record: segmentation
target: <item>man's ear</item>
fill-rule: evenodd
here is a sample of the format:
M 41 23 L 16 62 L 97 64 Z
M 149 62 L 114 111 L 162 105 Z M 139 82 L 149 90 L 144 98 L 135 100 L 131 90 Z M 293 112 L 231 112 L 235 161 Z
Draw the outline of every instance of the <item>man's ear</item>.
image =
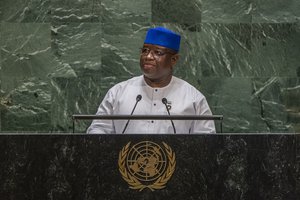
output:
M 171 59 L 172 65 L 175 65 L 179 59 L 179 54 L 176 54 L 172 56 Z

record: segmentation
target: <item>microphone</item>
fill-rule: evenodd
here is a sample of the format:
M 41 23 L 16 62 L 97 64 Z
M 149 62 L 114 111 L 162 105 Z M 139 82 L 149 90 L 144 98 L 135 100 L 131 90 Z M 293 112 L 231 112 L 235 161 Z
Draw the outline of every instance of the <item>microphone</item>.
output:
M 131 113 L 131 116 L 133 114 L 136 107 L 138 103 L 142 98 L 142 95 L 138 94 L 140 95 L 137 95 L 136 100 L 136 102 Z M 128 125 L 130 120 L 128 120 L 122 132 L 122 135 L 124 133 L 127 128 Z
M 167 99 L 166 98 L 162 98 L 162 103 L 166 106 L 166 110 L 167 110 L 169 116 L 170 116 L 169 107 L 168 109 L 167 103 Z M 172 125 L 174 132 L 174 134 L 176 134 L 176 130 L 172 119 L 171 120 Z

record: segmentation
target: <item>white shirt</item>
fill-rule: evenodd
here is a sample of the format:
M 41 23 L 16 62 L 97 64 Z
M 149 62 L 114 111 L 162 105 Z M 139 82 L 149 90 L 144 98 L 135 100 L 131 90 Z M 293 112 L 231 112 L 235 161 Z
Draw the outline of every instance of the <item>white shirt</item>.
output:
M 143 97 L 137 104 L 136 108 L 133 114 L 144 115 L 168 115 L 166 107 L 162 102 L 162 98 L 167 98 L 170 111 L 170 115 L 212 115 L 212 114 L 205 97 L 194 87 L 185 81 L 173 76 L 170 83 L 166 86 L 162 88 L 152 88 L 146 83 L 143 76 L 138 76 L 117 84 L 109 90 L 100 105 L 96 114 L 99 115 L 112 115 L 119 114 L 130 115 L 136 102 L 136 98 L 139 94 Z M 125 133 L 149 134 L 164 133 L 174 133 L 174 131 L 170 120 L 131 120 L 128 125 Z M 215 126 L 213 120 L 173 120 L 176 129 L 176 133 L 215 133 Z M 87 133 L 95 134 L 106 133 L 122 133 L 127 120 L 94 120 L 87 130 Z

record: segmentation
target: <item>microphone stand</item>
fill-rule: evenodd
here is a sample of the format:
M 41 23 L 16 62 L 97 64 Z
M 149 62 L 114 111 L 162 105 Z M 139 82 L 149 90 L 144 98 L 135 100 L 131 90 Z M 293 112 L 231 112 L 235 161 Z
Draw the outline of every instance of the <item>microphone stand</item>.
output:
M 143 97 L 139 94 L 138 96 L 137 94 L 136 101 L 136 102 L 133 109 L 131 113 L 131 116 L 133 114 L 136 107 L 138 103 L 142 98 Z M 129 118 L 122 132 L 123 135 L 125 131 L 126 130 L 130 120 Z
M 168 106 L 167 105 L 167 100 L 168 99 L 164 98 L 163 97 L 162 102 L 166 107 L 166 111 L 167 110 L 169 116 L 171 116 L 169 110 Z M 174 134 L 176 134 L 176 130 L 172 119 L 171 118 L 171 122 L 174 132 Z

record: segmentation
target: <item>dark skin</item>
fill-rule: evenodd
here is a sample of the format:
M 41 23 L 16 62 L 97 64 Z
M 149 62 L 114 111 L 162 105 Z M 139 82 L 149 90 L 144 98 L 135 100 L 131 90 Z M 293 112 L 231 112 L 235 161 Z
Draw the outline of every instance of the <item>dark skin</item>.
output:
M 172 78 L 173 70 L 174 65 L 176 64 L 179 58 L 179 54 L 174 51 L 170 49 L 161 46 L 148 44 L 144 44 L 142 48 L 148 48 L 152 50 L 151 52 L 146 55 L 141 54 L 140 59 L 140 65 L 142 72 L 143 70 L 144 78 L 145 80 L 148 85 L 152 87 L 157 87 L 159 88 L 167 86 L 170 82 Z M 155 55 L 154 51 L 159 51 L 164 52 L 164 54 L 160 56 Z

